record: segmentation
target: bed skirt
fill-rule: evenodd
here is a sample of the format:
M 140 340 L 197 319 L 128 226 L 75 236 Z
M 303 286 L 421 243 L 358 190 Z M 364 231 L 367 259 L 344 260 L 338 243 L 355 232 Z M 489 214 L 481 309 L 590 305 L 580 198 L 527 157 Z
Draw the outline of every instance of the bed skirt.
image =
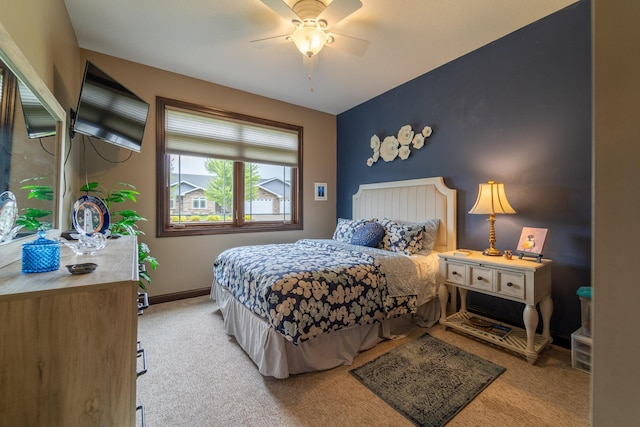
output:
M 222 314 L 226 333 L 232 335 L 257 366 L 261 375 L 287 379 L 289 375 L 330 369 L 342 365 L 351 365 L 355 356 L 359 353 L 373 347 L 383 340 L 400 337 L 407 333 L 417 324 L 424 327 L 429 327 L 438 322 L 440 315 L 439 298 L 435 298 L 420 306 L 417 315 L 408 315 L 368 325 L 358 326 L 322 335 L 296 345 L 286 340 L 281 334 L 270 327 L 266 321 L 249 310 L 239 302 L 224 288 L 214 283 L 211 292 L 211 299 L 216 300 Z

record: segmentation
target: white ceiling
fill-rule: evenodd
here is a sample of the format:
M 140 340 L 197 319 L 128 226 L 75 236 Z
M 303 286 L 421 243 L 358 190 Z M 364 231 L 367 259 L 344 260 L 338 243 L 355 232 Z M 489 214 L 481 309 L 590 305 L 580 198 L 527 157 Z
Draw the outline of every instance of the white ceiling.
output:
M 291 42 L 258 49 L 251 40 L 292 33 L 293 25 L 257 0 L 64 0 L 79 44 L 83 48 L 332 114 L 338 114 L 565 7 L 578 0 L 361 0 L 363 6 L 330 29 L 338 33 L 370 41 L 367 51 L 360 58 L 327 46 L 318 54 L 313 67 L 311 82 L 302 56 Z M 298 0 L 284 0 L 291 6 Z

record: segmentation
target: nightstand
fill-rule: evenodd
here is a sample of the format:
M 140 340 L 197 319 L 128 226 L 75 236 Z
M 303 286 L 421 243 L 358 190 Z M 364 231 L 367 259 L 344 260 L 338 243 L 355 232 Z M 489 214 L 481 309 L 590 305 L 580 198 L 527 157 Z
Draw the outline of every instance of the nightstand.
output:
M 551 294 L 551 260 L 544 260 L 540 263 L 531 260 L 514 258 L 510 260 L 500 257 L 485 256 L 479 251 L 472 251 L 466 256 L 457 255 L 453 251 L 439 254 L 441 282 L 439 288 L 439 295 L 441 306 L 441 314 L 440 323 L 445 326 L 471 335 L 525 356 L 529 364 L 534 364 L 542 350 L 552 342 L 549 324 L 553 309 Z M 506 336 L 501 338 L 468 325 L 468 318 L 474 317 L 497 323 L 491 319 L 467 312 L 466 297 L 469 290 L 524 304 L 523 317 L 525 329 L 507 325 L 513 330 Z M 449 286 L 457 288 L 460 294 L 460 311 L 447 317 L 446 308 L 449 297 Z M 536 308 L 537 303 L 541 309 L 543 330 L 541 335 L 536 333 L 539 317 Z

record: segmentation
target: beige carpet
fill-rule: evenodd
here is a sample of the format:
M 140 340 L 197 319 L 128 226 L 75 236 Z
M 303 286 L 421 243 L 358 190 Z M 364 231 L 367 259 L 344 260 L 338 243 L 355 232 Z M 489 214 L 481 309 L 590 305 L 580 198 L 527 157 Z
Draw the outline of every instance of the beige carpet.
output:
M 405 339 L 386 341 L 356 357 L 353 366 L 343 366 L 324 372 L 296 375 L 284 380 L 263 377 L 235 341 L 224 333 L 221 316 L 215 303 L 206 296 L 150 306 L 139 320 L 138 338 L 147 352 L 148 372 L 137 380 L 138 403 L 145 406 L 146 423 L 147 427 L 255 426 L 412 426 L 410 422 L 358 382 L 348 371 L 428 331 L 431 335 L 508 369 L 453 419 L 447 426 L 589 426 L 589 375 L 572 368 L 569 350 L 553 346 L 545 350 L 534 367 L 519 357 L 438 326 L 428 329 L 416 328 Z

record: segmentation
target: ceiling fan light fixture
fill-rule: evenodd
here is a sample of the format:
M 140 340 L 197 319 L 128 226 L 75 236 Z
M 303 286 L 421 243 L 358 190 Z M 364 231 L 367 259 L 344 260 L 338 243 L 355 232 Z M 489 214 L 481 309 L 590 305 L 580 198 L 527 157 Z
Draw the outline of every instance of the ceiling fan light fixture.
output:
M 305 26 L 298 27 L 290 37 L 300 52 L 304 55 L 311 57 L 320 52 L 328 40 L 327 35 L 322 29 L 315 26 Z

